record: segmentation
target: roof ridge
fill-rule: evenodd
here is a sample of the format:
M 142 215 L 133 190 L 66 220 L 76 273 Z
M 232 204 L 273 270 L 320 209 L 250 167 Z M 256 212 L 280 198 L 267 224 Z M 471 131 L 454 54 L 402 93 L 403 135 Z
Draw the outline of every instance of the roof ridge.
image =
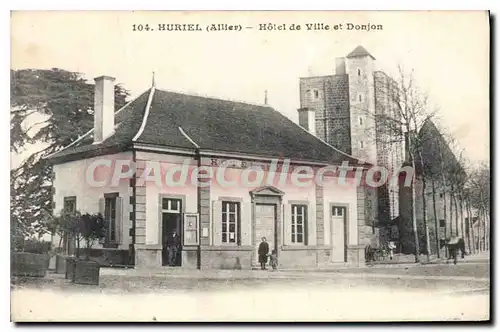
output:
M 132 138 L 132 142 L 135 142 L 142 134 L 145 128 L 150 112 L 152 102 L 154 95 L 156 88 L 155 90 L 154 84 L 150 89 L 150 94 L 149 92 L 148 100 L 146 104 L 142 122 L 140 127 L 138 131 L 134 137 Z
M 239 100 L 233 99 L 223 99 L 223 98 L 206 94 L 189 93 L 184 91 L 174 90 L 169 90 L 161 89 L 157 88 L 156 90 L 158 90 L 162 92 L 171 93 L 187 96 L 194 97 L 209 99 L 220 101 L 236 103 L 252 106 L 264 107 L 273 109 L 273 107 L 268 104 L 253 103 L 246 101 Z
M 375 57 L 366 50 L 362 45 L 358 45 L 357 47 L 346 56 L 346 58 L 355 57 L 366 56 L 370 56 L 374 61 L 375 59 Z

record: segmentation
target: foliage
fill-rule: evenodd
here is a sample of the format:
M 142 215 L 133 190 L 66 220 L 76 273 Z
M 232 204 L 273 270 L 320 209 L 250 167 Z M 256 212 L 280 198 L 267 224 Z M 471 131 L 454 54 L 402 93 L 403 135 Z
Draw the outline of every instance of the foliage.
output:
M 40 220 L 44 214 L 53 214 L 51 203 L 52 167 L 42 156 L 55 152 L 66 146 L 91 129 L 93 125 L 93 118 L 92 113 L 94 97 L 94 85 L 88 82 L 80 73 L 72 72 L 56 68 L 51 69 L 33 69 L 11 70 L 11 152 L 18 153 L 25 151 L 32 143 L 41 144 L 42 148 L 25 159 L 19 167 L 11 170 L 11 235 L 24 237 L 45 231 L 46 227 Z M 125 105 L 128 92 L 118 84 L 115 88 L 115 110 Z M 40 121 L 33 123 L 33 117 L 41 117 Z
M 87 260 L 89 257 L 90 250 L 95 243 L 106 236 L 107 226 L 106 222 L 103 217 L 100 213 L 95 214 L 83 213 L 77 220 L 77 224 L 75 230 L 78 238 L 84 240 L 86 244 L 86 248 Z
M 22 240 L 15 243 L 14 247 L 14 251 L 19 252 L 23 252 L 41 254 L 47 254 L 51 249 L 51 242 L 41 241 L 37 239 L 22 239 Z

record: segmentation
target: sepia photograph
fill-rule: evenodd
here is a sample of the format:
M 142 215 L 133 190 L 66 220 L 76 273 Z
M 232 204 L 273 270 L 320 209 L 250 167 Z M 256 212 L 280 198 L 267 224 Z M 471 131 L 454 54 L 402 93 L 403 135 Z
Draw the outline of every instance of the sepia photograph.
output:
M 10 12 L 10 318 L 13 323 L 40 322 L 486 322 L 491 320 L 490 256 L 491 248 L 490 90 L 491 78 L 490 12 L 484 11 L 28 11 Z

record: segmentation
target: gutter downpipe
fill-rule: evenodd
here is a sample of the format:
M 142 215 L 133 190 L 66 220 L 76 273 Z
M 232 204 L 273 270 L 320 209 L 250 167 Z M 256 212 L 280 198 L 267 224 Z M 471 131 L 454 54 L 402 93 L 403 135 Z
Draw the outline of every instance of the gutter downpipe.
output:
M 134 268 L 136 264 L 135 259 L 135 255 L 136 233 L 136 215 L 137 215 L 136 211 L 137 211 L 136 182 L 137 177 L 136 176 L 136 170 L 134 170 L 132 191 L 133 203 L 133 210 L 132 231 L 132 244 L 131 248 L 132 250 L 131 254 L 129 248 L 129 252 L 132 256 L 133 258 Z M 132 151 L 132 157 L 133 165 L 136 165 L 136 151 L 134 148 Z
M 198 219 L 197 240 L 198 244 L 197 253 L 197 269 L 200 270 L 201 268 L 201 190 L 200 183 L 199 172 L 201 165 L 201 159 L 200 148 L 196 146 L 195 151 L 195 157 L 197 161 L 198 176 L 197 183 L 197 209 Z

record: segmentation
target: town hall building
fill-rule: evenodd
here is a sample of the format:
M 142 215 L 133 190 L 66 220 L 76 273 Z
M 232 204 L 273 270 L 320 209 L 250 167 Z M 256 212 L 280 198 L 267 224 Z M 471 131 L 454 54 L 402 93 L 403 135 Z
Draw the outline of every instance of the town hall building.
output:
M 266 238 L 270 248 L 278 253 L 280 267 L 316 267 L 328 265 L 364 265 L 364 251 L 372 230 L 365 225 L 364 208 L 365 204 L 364 191 L 360 186 L 338 183 L 339 172 L 324 172 L 325 183 L 319 184 L 313 181 L 305 186 L 294 185 L 290 180 L 292 171 L 307 167 L 315 171 L 334 166 L 340 169 L 349 165 L 365 170 L 371 166 L 341 151 L 299 126 L 268 105 L 258 105 L 165 91 L 153 86 L 119 110 L 114 109 L 114 77 L 102 76 L 95 79 L 94 128 L 64 149 L 47 157 L 53 164 L 53 205 L 55 213 L 68 209 L 81 212 L 102 213 L 110 226 L 107 236 L 98 247 L 103 250 L 129 250 L 136 267 L 159 267 L 168 265 L 165 240 L 174 233 L 180 238 L 180 249 L 175 265 L 185 268 L 250 269 L 258 264 L 257 249 L 262 237 Z M 250 185 L 240 185 L 242 177 L 250 177 L 248 168 L 262 170 L 265 179 L 277 179 L 261 183 L 254 179 L 260 175 L 254 175 Z M 187 174 L 198 181 L 182 181 L 183 167 L 187 167 Z M 114 173 L 118 169 L 122 174 L 129 173 L 130 177 L 116 180 Z M 174 174 L 175 183 L 156 182 Z M 222 165 L 227 166 L 222 181 L 218 175 Z M 240 183 L 231 187 L 224 184 L 231 181 Z

